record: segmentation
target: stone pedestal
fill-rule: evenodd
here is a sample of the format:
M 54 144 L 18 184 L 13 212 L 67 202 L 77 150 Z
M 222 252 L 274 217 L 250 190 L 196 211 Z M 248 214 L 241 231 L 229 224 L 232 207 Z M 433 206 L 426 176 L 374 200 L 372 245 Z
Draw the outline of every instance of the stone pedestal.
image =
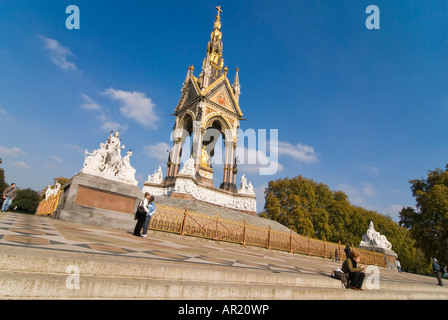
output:
M 359 245 L 358 248 L 371 251 L 375 251 L 376 252 L 385 254 L 386 262 L 387 264 L 387 268 L 393 270 L 397 271 L 396 261 L 398 257 L 398 255 L 392 250 L 385 248 L 373 246 L 367 246 Z
M 101 177 L 83 173 L 78 173 L 63 186 L 60 200 L 57 209 L 52 216 L 54 218 L 79 223 L 118 229 L 126 229 L 133 230 L 135 223 L 134 216 L 139 200 L 143 197 L 143 193 L 137 186 L 107 179 Z
M 143 192 L 150 192 L 151 195 L 158 196 L 181 199 L 189 199 L 209 203 L 214 205 L 231 209 L 252 215 L 256 215 L 256 198 L 255 194 L 237 193 L 232 192 L 204 184 L 196 179 L 194 176 L 185 174 L 178 174 L 174 183 L 166 184 L 155 184 L 148 181 L 144 183 Z
M 214 186 L 213 181 L 213 169 L 209 167 L 201 165 L 200 165 L 198 173 L 196 176 L 196 180 L 203 184 L 204 185 L 212 187 Z

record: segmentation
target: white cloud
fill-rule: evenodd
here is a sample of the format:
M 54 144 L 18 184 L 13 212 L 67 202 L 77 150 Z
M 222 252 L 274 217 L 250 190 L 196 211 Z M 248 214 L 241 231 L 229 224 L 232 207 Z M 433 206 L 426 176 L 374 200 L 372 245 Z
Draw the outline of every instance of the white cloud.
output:
M 155 124 L 159 119 L 155 113 L 155 105 L 150 98 L 146 97 L 145 93 L 134 91 L 130 92 L 128 91 L 116 90 L 112 88 L 108 88 L 103 94 L 104 94 L 112 98 L 112 99 L 120 101 L 123 106 L 120 109 L 120 111 L 123 116 L 134 120 L 138 123 L 144 126 L 156 129 Z
M 364 183 L 361 189 L 361 194 L 370 197 L 372 197 L 376 195 L 376 191 L 373 185 L 369 184 L 366 183 L 365 185 Z
M 97 119 L 102 122 L 106 122 L 107 120 L 107 116 L 104 114 L 102 113 L 98 115 L 97 114 L 96 119 Z
M 44 41 L 45 49 L 47 49 L 49 53 L 51 61 L 63 70 L 66 71 L 72 70 L 75 71 L 79 71 L 74 63 L 67 60 L 67 56 L 74 56 L 68 48 L 64 47 L 56 40 L 48 38 L 42 36 Z
M 111 121 L 107 121 L 103 123 L 101 127 L 103 131 L 114 131 L 119 130 L 120 132 L 124 132 L 128 129 L 128 125 L 121 125 L 120 123 Z
M 54 155 L 51 157 L 55 162 L 59 163 L 63 163 L 62 159 L 59 157 Z
M 373 166 L 361 165 L 362 166 L 358 166 L 357 169 L 361 171 L 368 172 L 366 173 L 378 174 L 380 170 L 377 168 Z
M 310 163 L 318 161 L 318 156 L 313 147 L 301 144 L 292 145 L 291 143 L 278 141 L 275 138 L 265 143 L 258 143 L 258 149 L 252 146 L 247 147 L 238 146 L 236 153 L 241 163 L 243 170 L 252 173 L 258 172 L 261 175 L 273 175 L 284 169 L 283 165 L 278 162 L 279 156 L 284 155 L 291 157 L 300 162 Z
M 11 162 L 11 166 L 13 166 L 20 169 L 24 169 L 28 170 L 32 169 L 29 165 L 22 161 L 17 161 L 19 162 Z
M 376 195 L 376 191 L 373 185 L 368 183 L 363 183 L 360 187 L 356 187 L 346 184 L 339 184 L 338 189 L 344 192 L 348 195 L 349 198 L 351 203 L 358 206 L 365 205 L 366 201 L 366 198 L 370 198 L 375 196 Z
M 386 213 L 391 215 L 392 216 L 399 216 L 399 212 L 406 206 L 403 205 L 393 204 L 386 208 L 385 211 Z
M 85 151 L 85 150 L 81 148 L 81 147 L 77 145 L 67 144 L 66 147 L 70 149 L 72 149 L 79 152 L 84 153 Z
M 8 114 L 8 111 L 5 109 L 0 107 L 0 114 L 2 117 L 2 121 L 11 121 L 11 119 Z
M 0 155 L 5 156 L 10 156 L 15 157 L 23 155 L 26 155 L 26 153 L 19 148 L 17 147 L 10 148 L 6 148 L 2 146 L 0 146 Z
M 286 155 L 291 157 L 298 161 L 307 163 L 316 162 L 318 159 L 318 154 L 315 152 L 314 147 L 305 145 L 298 143 L 294 145 L 288 142 L 278 141 L 278 151 L 279 155 Z
M 166 143 L 160 142 L 155 145 L 151 145 L 143 147 L 144 151 L 144 153 L 152 158 L 163 161 L 168 159 L 168 154 L 167 150 L 171 150 L 170 146 Z
M 278 171 L 282 171 L 284 167 L 277 161 L 277 156 L 273 154 L 272 149 L 271 148 L 270 157 L 267 156 L 265 152 L 251 148 L 241 147 L 237 147 L 236 151 L 236 155 L 239 161 L 238 168 L 241 168 L 242 171 L 250 173 L 258 173 L 261 175 L 275 175 Z
M 100 110 L 101 108 L 102 107 L 87 95 L 83 93 L 81 93 L 81 95 L 84 101 L 84 104 L 80 107 L 86 110 Z

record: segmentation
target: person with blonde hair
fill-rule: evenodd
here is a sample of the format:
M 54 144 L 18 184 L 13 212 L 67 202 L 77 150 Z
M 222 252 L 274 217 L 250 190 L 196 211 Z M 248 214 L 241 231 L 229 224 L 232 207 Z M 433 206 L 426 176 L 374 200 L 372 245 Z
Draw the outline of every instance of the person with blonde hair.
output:
M 150 210 L 146 213 L 146 217 L 143 225 L 143 229 L 141 235 L 141 237 L 147 237 L 147 232 L 150 221 L 156 210 L 156 208 L 154 202 L 154 197 L 152 196 L 149 197 L 148 202 L 147 209 Z
M 341 270 L 345 273 L 348 280 L 348 287 L 354 290 L 362 290 L 361 288 L 365 277 L 364 270 L 364 265 L 358 266 L 359 261 L 360 263 L 360 256 L 356 252 L 352 251 L 349 258 L 345 260 L 341 268 Z

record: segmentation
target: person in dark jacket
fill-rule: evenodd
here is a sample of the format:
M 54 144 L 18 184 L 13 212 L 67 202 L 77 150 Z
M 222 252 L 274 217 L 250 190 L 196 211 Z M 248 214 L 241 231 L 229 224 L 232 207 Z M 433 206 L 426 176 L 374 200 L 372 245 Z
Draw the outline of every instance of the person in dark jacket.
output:
M 441 274 L 441 269 L 437 262 L 437 259 L 435 258 L 433 258 L 432 267 L 433 267 L 433 271 L 437 277 L 438 283 L 439 286 L 443 286 Z
M 364 266 L 362 265 L 358 267 L 357 265 L 360 260 L 360 256 L 355 252 L 351 252 L 350 258 L 346 259 L 342 265 L 341 270 L 345 273 L 349 283 L 348 284 L 350 289 L 356 290 L 362 290 L 361 288 L 365 277 L 364 270 Z
M 141 213 L 139 213 L 138 208 L 135 216 L 135 220 L 137 220 L 133 235 L 137 236 L 141 236 L 142 235 L 141 231 L 144 226 L 147 215 L 149 212 L 148 206 L 149 200 L 151 196 L 149 192 L 145 192 L 144 198 L 141 199 L 138 207 L 140 207 L 145 211 Z
M 6 188 L 3 193 L 3 198 L 4 200 L 1 210 L 1 212 L 9 211 L 8 210 L 12 202 L 16 196 L 17 191 L 16 184 L 12 182 L 11 186 Z
M 351 249 L 348 243 L 347 243 L 345 248 L 344 250 L 346 255 L 346 259 L 349 259 L 351 254 Z

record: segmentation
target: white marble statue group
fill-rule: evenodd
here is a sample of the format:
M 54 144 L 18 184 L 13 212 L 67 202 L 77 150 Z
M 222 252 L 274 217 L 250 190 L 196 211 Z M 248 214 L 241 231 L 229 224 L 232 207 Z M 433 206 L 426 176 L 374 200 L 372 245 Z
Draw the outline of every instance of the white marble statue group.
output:
M 143 192 L 149 192 L 153 195 L 169 197 L 172 192 L 187 194 L 191 195 L 196 199 L 201 201 L 210 202 L 225 207 L 242 210 L 256 212 L 256 205 L 255 192 L 251 182 L 248 182 L 244 174 L 241 176 L 241 185 L 237 195 L 226 192 L 220 192 L 217 190 L 200 185 L 194 182 L 196 171 L 195 160 L 191 156 L 183 165 L 179 172 L 174 186 L 162 186 L 163 178 L 162 168 L 159 166 L 157 170 L 152 175 L 150 174 L 143 188 Z
M 149 175 L 147 181 L 151 183 L 159 184 L 162 183 L 163 179 L 163 174 L 161 166 L 160 165 L 156 171 L 155 171 L 153 175 Z
M 195 177 L 196 169 L 193 157 L 190 157 L 184 164 L 182 168 L 180 169 L 179 174 L 184 175 Z M 241 177 L 241 184 L 238 193 L 243 194 L 255 195 L 254 187 L 253 187 L 252 183 L 247 181 L 244 173 Z M 158 184 L 162 183 L 163 179 L 163 174 L 160 165 L 157 170 L 153 174 L 148 176 L 147 182 Z
M 247 182 L 247 177 L 246 179 L 245 175 L 244 173 L 241 177 L 241 185 L 239 191 L 238 189 L 238 193 L 248 194 L 255 195 L 255 192 L 253 186 L 251 182 Z
M 161 195 L 168 196 L 172 192 L 185 193 L 190 194 L 196 199 L 203 201 L 213 201 L 219 205 L 256 212 L 256 205 L 255 192 L 252 184 L 246 180 L 245 174 L 241 178 L 241 186 L 237 194 L 228 194 L 202 186 L 197 185 L 194 180 L 196 175 L 196 168 L 194 158 L 190 157 L 179 171 L 179 175 L 174 186 L 167 187 L 163 186 L 163 173 L 160 165 L 153 175 L 149 175 L 142 192 L 148 191 L 155 195 Z M 119 131 L 111 132 L 105 143 L 100 143 L 100 148 L 95 150 L 91 153 L 85 150 L 85 158 L 83 167 L 80 172 L 137 186 L 138 182 L 135 178 L 136 170 L 131 166 L 130 159 L 132 153 L 130 149 L 125 157 L 121 158 L 121 150 L 125 148 L 121 143 Z M 54 191 L 50 188 L 48 194 Z
M 392 248 L 392 244 L 387 240 L 386 236 L 380 234 L 379 232 L 375 231 L 374 225 L 372 221 L 371 221 L 368 229 L 365 235 L 362 238 L 362 242 L 361 240 L 360 246 L 369 247 L 378 247 L 386 249 L 390 249 Z
M 138 183 L 135 177 L 136 170 L 130 165 L 130 158 L 132 155 L 132 150 L 127 151 L 127 155 L 122 158 L 121 151 L 126 146 L 122 146 L 118 131 L 114 132 L 112 130 L 106 142 L 100 144 L 100 148 L 90 153 L 86 149 L 85 154 L 85 159 L 83 168 L 80 172 L 100 176 L 106 178 L 115 180 L 133 185 L 137 185 Z
M 53 188 L 49 185 L 46 190 L 45 193 L 45 199 L 47 199 L 51 197 L 52 196 L 56 195 L 60 191 L 61 185 L 60 183 L 56 183 L 54 188 Z

